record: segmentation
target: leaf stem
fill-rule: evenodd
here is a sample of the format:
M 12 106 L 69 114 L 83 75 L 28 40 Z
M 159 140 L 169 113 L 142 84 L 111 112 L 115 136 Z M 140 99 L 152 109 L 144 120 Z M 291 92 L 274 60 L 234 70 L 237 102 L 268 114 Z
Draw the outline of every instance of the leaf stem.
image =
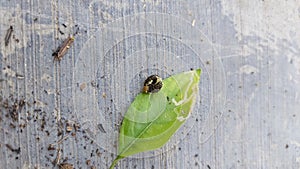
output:
M 115 166 L 118 162 L 120 160 L 125 157 L 117 156 L 115 160 L 114 160 L 109 168 L 110 169 L 114 169 Z

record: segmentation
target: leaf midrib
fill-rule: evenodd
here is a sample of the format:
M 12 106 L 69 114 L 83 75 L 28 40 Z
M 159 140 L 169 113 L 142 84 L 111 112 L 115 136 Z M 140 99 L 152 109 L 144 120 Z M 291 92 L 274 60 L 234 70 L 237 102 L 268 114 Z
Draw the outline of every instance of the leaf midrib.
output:
M 164 114 L 163 112 L 161 115 L 160 115 L 151 122 L 150 121 L 149 125 L 146 126 L 141 132 L 138 136 L 139 137 L 135 137 L 131 143 L 127 145 L 125 149 L 123 150 L 125 151 L 120 152 L 119 155 L 127 151 L 136 141 L 136 140 L 140 139 L 141 136 L 146 132 L 149 127 L 153 125 L 153 124 L 160 116 Z M 125 137 L 125 134 L 124 135 Z

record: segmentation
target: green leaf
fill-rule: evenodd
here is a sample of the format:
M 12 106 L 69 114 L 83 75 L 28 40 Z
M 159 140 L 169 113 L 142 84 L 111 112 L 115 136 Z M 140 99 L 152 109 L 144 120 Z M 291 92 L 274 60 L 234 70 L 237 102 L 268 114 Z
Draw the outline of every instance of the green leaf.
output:
M 163 80 L 163 86 L 159 92 L 150 94 L 140 93 L 135 99 L 130 106 L 124 117 L 120 131 L 119 140 L 118 155 L 109 168 L 113 169 L 119 160 L 128 156 L 138 153 L 156 149 L 162 147 L 179 128 L 189 116 L 198 94 L 198 84 L 200 79 L 201 69 L 180 73 Z

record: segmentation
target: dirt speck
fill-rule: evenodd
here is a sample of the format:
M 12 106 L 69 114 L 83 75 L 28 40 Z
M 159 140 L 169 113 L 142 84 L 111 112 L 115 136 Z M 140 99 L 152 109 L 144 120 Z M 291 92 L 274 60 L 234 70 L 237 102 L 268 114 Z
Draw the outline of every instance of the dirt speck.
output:
M 79 86 L 81 91 L 82 91 L 86 88 L 87 84 L 84 82 L 79 85 L 81 86 Z

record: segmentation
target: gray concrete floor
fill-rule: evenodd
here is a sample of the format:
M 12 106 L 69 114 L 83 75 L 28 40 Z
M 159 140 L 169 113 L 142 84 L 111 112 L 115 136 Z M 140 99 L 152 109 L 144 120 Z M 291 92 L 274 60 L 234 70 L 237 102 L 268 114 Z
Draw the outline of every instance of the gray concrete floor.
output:
M 61 168 L 69 165 L 75 168 L 107 168 L 116 155 L 118 132 L 123 116 L 133 99 L 141 90 L 143 80 L 150 74 L 159 74 L 164 78 L 177 73 L 198 68 L 203 69 L 198 100 L 190 117 L 186 123 L 165 146 L 157 150 L 140 154 L 121 160 L 117 168 L 128 168 L 181 169 L 190 168 L 217 169 L 254 168 L 270 169 L 279 168 L 300 169 L 300 47 L 300 1 L 247 1 L 229 0 L 211 1 L 207 0 L 169 1 L 112 1 L 108 0 L 64 1 L 20 0 L 0 0 L 0 111 L 0 168 L 16 169 L 41 168 Z M 74 35 L 75 41 L 60 61 L 54 60 L 52 54 L 63 44 L 64 40 Z

